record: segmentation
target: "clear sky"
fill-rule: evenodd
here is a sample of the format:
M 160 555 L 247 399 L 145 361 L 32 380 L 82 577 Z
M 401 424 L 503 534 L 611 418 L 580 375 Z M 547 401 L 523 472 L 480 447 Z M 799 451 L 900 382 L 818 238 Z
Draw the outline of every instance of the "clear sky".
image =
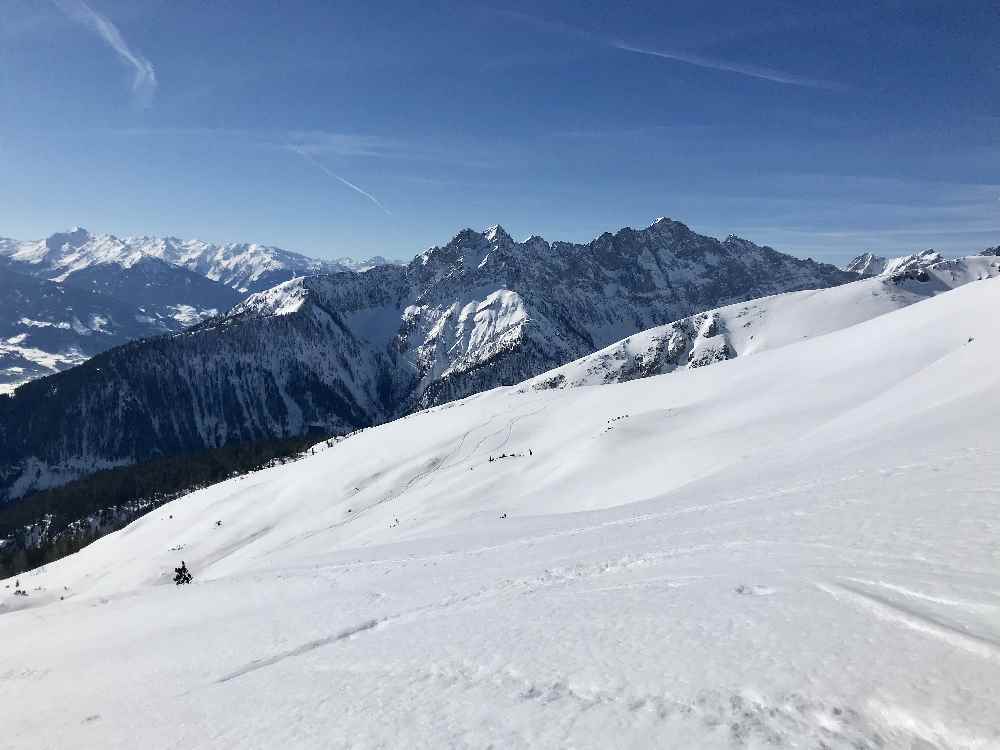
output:
M 501 223 L 515 236 L 585 241 L 605 230 L 647 224 L 663 214 L 717 237 L 731 233 L 796 254 L 839 263 L 863 250 L 894 253 L 933 247 L 956 254 L 1000 243 L 1000 8 L 996 0 L 705 1 L 363 2 L 270 0 L 0 0 L 0 236 L 35 239 L 76 224 L 95 231 L 264 242 L 322 257 L 381 254 L 404 258 L 449 239 L 458 229 Z

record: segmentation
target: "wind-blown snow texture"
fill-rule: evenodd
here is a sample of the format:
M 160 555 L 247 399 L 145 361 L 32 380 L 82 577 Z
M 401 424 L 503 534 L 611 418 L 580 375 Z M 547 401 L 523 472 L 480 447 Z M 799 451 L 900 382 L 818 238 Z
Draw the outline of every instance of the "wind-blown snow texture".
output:
M 100 467 L 126 464 L 159 455 L 216 447 L 228 442 L 320 432 L 344 432 L 501 385 L 515 383 L 595 351 L 624 336 L 722 304 L 785 291 L 833 286 L 858 277 L 833 267 L 791 257 L 732 236 L 723 242 L 696 234 L 679 222 L 661 219 L 645 229 L 606 233 L 589 244 L 549 243 L 537 237 L 517 244 L 498 226 L 481 233 L 465 230 L 444 246 L 430 249 L 406 266 L 378 266 L 362 274 L 342 273 L 294 279 L 250 297 L 225 316 L 178 335 L 119 348 L 69 372 L 22 387 L 12 399 L 0 401 L 0 437 L 10 445 L 0 466 L 0 490 L 15 498 L 34 488 L 56 485 Z
M 713 366 L 614 385 L 556 390 L 501 388 L 352 435 L 300 462 L 223 483 L 180 499 L 78 553 L 20 578 L 25 597 L 2 588 L 0 690 L 4 743 L 10 747 L 605 747 L 909 749 L 1000 747 L 1000 570 L 997 566 L 1000 390 L 1000 279 L 988 278 L 857 324 Z M 169 580 L 183 558 L 195 583 L 177 588 Z M 814 298 L 797 296 L 804 310 L 821 315 Z

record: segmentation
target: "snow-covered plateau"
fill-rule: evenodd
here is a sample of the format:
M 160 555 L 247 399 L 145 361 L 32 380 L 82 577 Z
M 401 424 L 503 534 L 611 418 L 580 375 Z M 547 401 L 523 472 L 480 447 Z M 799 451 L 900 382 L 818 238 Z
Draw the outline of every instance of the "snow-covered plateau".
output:
M 71 556 L 1 585 L 0 745 L 14 748 L 375 747 L 972 748 L 1000 748 L 1000 326 L 1000 278 L 983 278 L 922 301 L 706 367 L 604 385 L 563 388 L 502 387 L 355 433 L 295 462 L 231 480 L 177 500 Z M 803 304 L 775 320 L 845 315 L 800 293 Z M 175 587 L 170 578 L 183 559 L 194 583 Z M 841 287 L 817 299 L 838 300 Z

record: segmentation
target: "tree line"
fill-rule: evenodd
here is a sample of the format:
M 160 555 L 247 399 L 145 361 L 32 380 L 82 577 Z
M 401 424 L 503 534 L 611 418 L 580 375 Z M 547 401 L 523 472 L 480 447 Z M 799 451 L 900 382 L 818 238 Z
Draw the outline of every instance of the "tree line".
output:
M 6 578 L 54 561 L 81 549 L 102 536 L 124 527 L 137 518 L 178 497 L 234 476 L 292 460 L 301 455 L 319 439 L 314 436 L 239 443 L 189 454 L 165 457 L 135 465 L 102 471 L 60 487 L 38 492 L 0 506 L 0 578 Z

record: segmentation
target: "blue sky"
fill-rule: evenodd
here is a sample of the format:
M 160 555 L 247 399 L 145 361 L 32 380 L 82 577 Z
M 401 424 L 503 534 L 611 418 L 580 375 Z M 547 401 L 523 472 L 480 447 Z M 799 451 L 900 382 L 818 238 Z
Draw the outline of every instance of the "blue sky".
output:
M 622 225 L 641 226 L 664 214 L 717 237 L 733 233 L 797 254 L 838 263 L 866 249 L 887 254 L 932 247 L 956 254 L 1000 243 L 1000 7 L 994 1 L 686 2 L 298 2 L 291 0 L 4 0 L 0 5 L 0 235 L 34 239 L 77 223 L 96 231 L 265 242 L 323 257 L 381 254 L 404 258 L 447 240 L 459 229 L 501 223 L 514 235 L 583 241 Z

